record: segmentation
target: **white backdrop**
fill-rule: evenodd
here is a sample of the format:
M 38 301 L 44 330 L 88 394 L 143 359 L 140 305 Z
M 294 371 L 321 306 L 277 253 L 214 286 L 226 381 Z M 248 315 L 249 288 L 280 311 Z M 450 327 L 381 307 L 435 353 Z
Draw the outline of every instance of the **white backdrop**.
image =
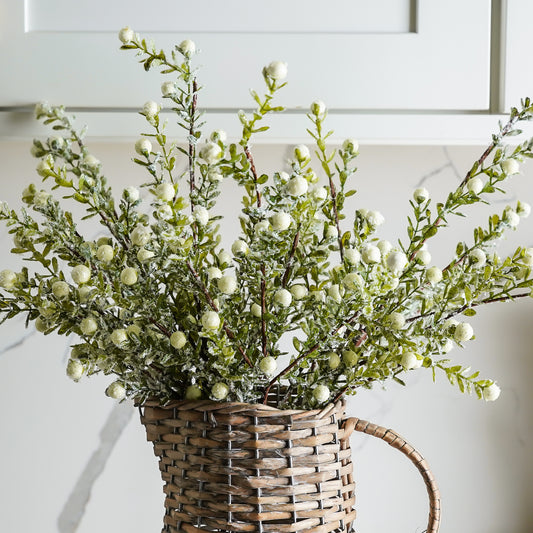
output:
M 118 405 L 103 395 L 110 378 L 95 377 L 76 384 L 64 377 L 68 340 L 25 330 L 22 319 L 0 326 L 0 530 L 12 533 L 79 533 L 112 532 L 147 533 L 161 530 L 164 500 L 157 465 L 136 413 L 129 404 Z M 528 298 L 512 304 L 490 306 L 471 319 L 478 339 L 468 343 L 465 350 L 454 349 L 450 355 L 498 380 L 503 392 L 499 400 L 490 404 L 462 395 L 448 384 L 442 374 L 434 385 L 429 371 L 420 370 L 410 374 L 407 389 L 393 384 L 384 390 L 365 391 L 349 399 L 349 413 L 398 430 L 417 447 L 430 463 L 441 489 L 443 501 L 442 533 L 530 533 L 533 515 L 529 490 L 533 472 L 529 443 L 533 437 L 531 380 L 533 335 L 532 320 L 533 301 Z M 380 210 L 387 219 L 379 235 L 392 241 L 404 234 L 397 229 L 404 226 L 411 191 L 422 183 L 435 198 L 443 198 L 446 191 L 455 186 L 481 151 L 480 147 L 362 147 L 353 206 Z M 357 485 L 358 533 L 421 533 L 425 528 L 427 512 L 425 486 L 412 465 L 399 452 L 372 438 L 356 433 L 352 438 Z M 17 207 L 21 190 L 37 177 L 27 143 L 3 141 L 0 145 L 1 177 L 1 199 Z M 133 146 L 117 143 L 91 145 L 116 190 L 140 183 L 144 177 L 131 161 Z M 473 223 L 483 223 L 489 211 L 475 207 L 470 220 L 453 220 L 453 227 L 443 231 L 439 245 L 429 246 L 436 265 L 445 265 L 459 237 L 469 240 Z M 519 199 L 533 203 L 533 163 L 513 178 L 510 194 L 498 197 L 497 211 Z M 257 169 L 267 172 L 284 169 L 290 146 L 255 146 Z M 229 183 L 220 202 L 231 219 L 223 222 L 228 244 L 232 242 L 238 231 L 237 219 L 233 219 L 241 197 Z M 508 250 L 519 244 L 533 246 L 532 216 L 501 245 Z M 1 268 L 18 268 L 17 259 L 9 255 L 10 240 L 4 227 L 0 229 Z

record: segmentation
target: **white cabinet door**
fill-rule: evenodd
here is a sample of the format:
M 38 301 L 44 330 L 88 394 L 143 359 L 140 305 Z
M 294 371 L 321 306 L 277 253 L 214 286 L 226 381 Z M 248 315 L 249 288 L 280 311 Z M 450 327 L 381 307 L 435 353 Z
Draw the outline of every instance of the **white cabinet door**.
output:
M 160 78 L 156 73 L 143 74 L 132 53 L 118 51 L 117 29 L 128 24 L 147 36 L 153 36 L 160 47 L 168 47 L 186 37 L 195 40 L 202 51 L 198 58 L 201 83 L 206 86 L 201 103 L 207 108 L 236 109 L 253 105 L 248 93 L 251 86 L 261 88 L 261 67 L 275 58 L 289 63 L 289 84 L 281 99 L 290 108 L 305 106 L 315 98 L 321 98 L 334 110 L 480 110 L 487 109 L 489 85 L 490 0 L 449 0 L 445 2 L 430 0 L 345 0 L 271 0 L 267 1 L 231 0 L 224 1 L 134 0 L 110 2 L 106 0 L 0 0 L 0 68 L 3 74 L 0 86 L 0 106 L 27 105 L 43 99 L 76 107 L 136 108 L 148 99 L 158 97 Z
M 533 69 L 531 65 L 531 50 L 533 46 L 533 32 L 531 24 L 533 17 L 533 2 L 529 0 L 512 0 L 507 3 L 506 35 L 504 92 L 503 102 L 506 110 L 513 106 L 518 106 L 521 99 L 528 97 L 533 98 Z

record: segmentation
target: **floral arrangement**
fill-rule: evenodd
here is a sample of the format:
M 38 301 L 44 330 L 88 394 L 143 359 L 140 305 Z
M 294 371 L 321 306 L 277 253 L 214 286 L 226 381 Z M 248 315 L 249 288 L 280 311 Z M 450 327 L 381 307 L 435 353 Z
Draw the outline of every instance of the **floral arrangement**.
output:
M 528 98 L 510 116 L 456 189 L 440 202 L 434 202 L 425 188 L 414 190 L 405 241 L 394 245 L 375 236 L 384 219 L 380 212 L 359 208 L 348 221 L 343 212 L 345 199 L 351 196 L 359 143 L 349 138 L 337 150 L 327 147 L 326 106 L 322 101 L 312 102 L 308 116 L 314 149 L 304 145 L 295 146 L 289 171 L 267 176 L 256 169 L 251 149 L 251 137 L 269 128 L 261 123 L 266 116 L 284 110 L 272 101 L 285 84 L 287 65 L 277 60 L 264 67 L 265 94 L 251 93 L 258 107 L 250 114 L 238 112 L 243 131 L 239 142 L 228 144 L 225 132 L 218 130 L 204 138 L 198 102 L 201 90 L 192 61 L 197 51 L 194 43 L 187 39 L 168 53 L 157 49 L 126 27 L 119 34 L 123 50 L 135 50 L 146 71 L 156 66 L 168 77 L 161 87 L 162 95 L 186 134 L 186 145 L 168 140 L 158 102 L 148 101 L 141 111 L 151 129 L 135 143 L 136 163 L 147 171 L 146 193 L 131 185 L 116 199 L 97 160 L 63 108 L 40 103 L 35 114 L 56 132 L 45 141 L 34 140 L 32 154 L 39 159 L 37 173 L 65 198 L 80 204 L 103 225 L 105 235 L 90 241 L 79 233 L 73 215 L 49 192 L 30 184 L 21 197 L 36 216 L 23 209 L 19 214 L 2 203 L 0 213 L 14 239 L 13 252 L 39 264 L 40 272 L 2 270 L 0 274 L 2 322 L 24 312 L 39 332 L 77 336 L 66 371 L 73 380 L 99 372 L 116 376 L 105 392 L 113 398 L 133 397 L 141 403 L 149 398 L 265 402 L 275 389 L 283 392 L 276 401 L 279 407 L 312 408 L 391 379 L 403 384 L 402 376 L 421 367 L 435 374 L 441 370 L 451 383 L 486 400 L 495 400 L 501 391 L 495 382 L 450 361 L 447 355 L 454 345 L 462 346 L 475 335 L 465 318 L 474 315 L 477 306 L 531 295 L 533 248 L 520 248 L 503 259 L 494 251 L 497 240 L 531 211 L 529 205 L 521 202 L 489 217 L 487 227 L 475 229 L 472 241 L 460 241 L 448 265 L 434 266 L 426 244 L 447 224 L 448 217 L 461 214 L 469 205 L 487 201 L 532 153 L 533 140 L 510 148 L 505 139 L 518 133 L 517 123 L 533 118 L 533 106 Z M 228 251 L 222 248 L 214 207 L 221 185 L 233 178 L 242 188 L 241 234 Z M 280 338 L 292 333 L 293 350 L 286 354 L 280 347 Z M 186 172 L 178 172 L 178 158 L 185 159 Z

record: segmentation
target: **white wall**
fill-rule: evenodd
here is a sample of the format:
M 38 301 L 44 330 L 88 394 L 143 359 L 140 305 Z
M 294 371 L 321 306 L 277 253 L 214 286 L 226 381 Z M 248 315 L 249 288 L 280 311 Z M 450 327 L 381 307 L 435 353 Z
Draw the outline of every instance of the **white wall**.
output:
M 74 533 L 115 532 L 144 533 L 161 530 L 164 501 L 157 466 L 137 416 L 129 404 L 117 406 L 102 393 L 109 379 L 96 377 L 76 384 L 64 376 L 68 342 L 65 338 L 46 337 L 25 328 L 21 320 L 0 327 L 0 530 L 12 533 Z M 443 497 L 442 533 L 530 533 L 533 514 L 529 492 L 533 469 L 528 446 L 533 436 L 531 379 L 533 334 L 532 321 L 533 302 L 530 298 L 510 304 L 490 306 L 472 320 L 477 338 L 462 351 L 455 349 L 450 355 L 498 380 L 503 392 L 498 402 L 488 404 L 460 394 L 440 376 L 436 384 L 431 383 L 431 374 L 423 369 L 411 374 L 407 389 L 394 385 L 363 392 L 349 399 L 349 413 L 395 429 L 419 448 L 435 472 Z M 412 189 L 423 183 L 435 198 L 443 198 L 446 191 L 455 186 L 482 150 L 478 147 L 362 147 L 355 187 L 360 190 L 352 205 L 380 210 L 387 218 L 380 235 L 392 241 L 401 237 Z M 396 532 L 422 532 L 425 528 L 427 508 L 424 484 L 413 467 L 399 452 L 357 433 L 352 438 L 357 486 L 358 531 L 363 533 Z M 1 142 L 1 198 L 16 208 L 20 192 L 30 181 L 38 181 L 27 143 Z M 139 183 L 143 176 L 130 160 L 134 153 L 130 145 L 93 143 L 93 151 L 101 160 L 112 184 L 117 188 Z M 488 211 L 475 207 L 471 221 L 457 220 L 430 249 L 436 264 L 444 265 L 459 238 L 470 239 L 472 223 L 483 223 Z M 497 211 L 517 199 L 533 202 L 533 163 L 513 179 L 510 194 L 498 197 Z M 283 169 L 289 147 L 257 145 L 254 150 L 258 169 L 266 172 Z M 508 250 L 519 244 L 533 246 L 532 216 L 501 245 Z M 8 254 L 10 243 L 5 228 L 0 229 L 1 268 L 18 266 L 17 259 Z M 231 218 L 241 198 L 230 186 L 220 201 Z M 230 243 L 238 229 L 236 219 L 224 224 Z

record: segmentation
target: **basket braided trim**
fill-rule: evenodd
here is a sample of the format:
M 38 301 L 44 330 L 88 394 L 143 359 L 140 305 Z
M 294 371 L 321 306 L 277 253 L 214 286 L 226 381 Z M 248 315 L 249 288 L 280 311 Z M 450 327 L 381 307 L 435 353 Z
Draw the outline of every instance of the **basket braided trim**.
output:
M 355 430 L 381 439 L 394 448 L 402 452 L 415 466 L 423 477 L 427 490 L 429 498 L 429 515 L 426 533 L 437 533 L 440 527 L 441 501 L 440 493 L 433 474 L 431 471 L 427 462 L 417 450 L 395 431 L 371 423 L 367 421 L 356 418 L 349 418 L 345 424 L 346 438 L 349 438 L 350 433 Z
M 154 402 L 148 402 L 141 406 L 141 419 L 158 458 L 166 496 L 163 533 L 187 532 L 334 533 L 348 532 L 355 517 L 355 501 L 350 448 L 343 429 L 345 401 L 341 400 L 321 410 L 282 410 L 264 404 L 222 403 L 207 401 L 180 401 L 161 406 Z

